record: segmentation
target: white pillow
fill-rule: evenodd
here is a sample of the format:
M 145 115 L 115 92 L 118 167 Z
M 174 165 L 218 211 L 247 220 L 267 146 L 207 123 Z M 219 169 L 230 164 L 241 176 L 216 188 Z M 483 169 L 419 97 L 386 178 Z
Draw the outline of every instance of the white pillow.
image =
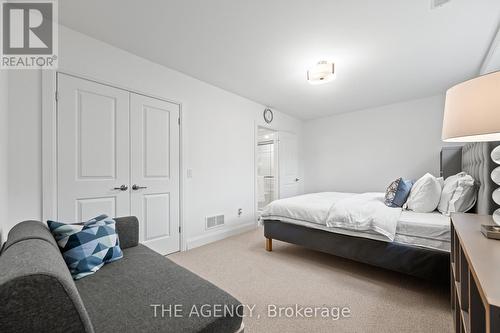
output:
M 435 177 L 428 173 L 422 177 L 415 182 L 406 203 L 405 208 L 416 212 L 423 213 L 428 213 L 434 211 L 437 207 L 440 201 L 442 189 L 442 185 L 443 180 Z
M 448 215 L 453 212 L 465 212 L 471 209 L 474 205 L 476 201 L 476 189 L 474 179 L 469 175 L 464 172 L 462 172 L 455 175 L 448 177 L 445 181 L 438 208 L 441 213 Z

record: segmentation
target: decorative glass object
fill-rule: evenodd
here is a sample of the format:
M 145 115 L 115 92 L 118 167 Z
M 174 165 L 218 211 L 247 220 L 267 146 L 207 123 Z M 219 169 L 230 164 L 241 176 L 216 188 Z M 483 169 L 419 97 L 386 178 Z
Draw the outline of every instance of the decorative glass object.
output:
M 495 184 L 500 185 L 500 166 L 494 169 L 491 174 L 491 178 L 492 180 Z M 494 149 L 492 150 L 491 155 L 492 160 L 497 164 L 500 164 L 500 145 Z M 500 205 L 500 188 L 498 188 L 493 192 L 492 196 L 493 200 L 496 204 Z M 495 210 L 493 214 L 493 218 L 494 222 L 498 225 L 500 225 L 500 208 Z

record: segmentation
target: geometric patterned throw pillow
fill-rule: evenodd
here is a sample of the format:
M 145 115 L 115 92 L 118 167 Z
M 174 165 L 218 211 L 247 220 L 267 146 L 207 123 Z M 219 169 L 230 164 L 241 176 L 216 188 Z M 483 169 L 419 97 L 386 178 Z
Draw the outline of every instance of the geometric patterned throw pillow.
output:
M 409 180 L 405 180 L 402 178 L 398 178 L 389 185 L 386 191 L 385 196 L 385 204 L 390 207 L 402 207 L 406 201 L 410 193 L 411 189 L 413 185 L 413 181 Z
M 52 221 L 47 221 L 48 227 L 56 240 L 71 274 L 74 280 L 79 279 L 88 275 L 93 274 L 105 264 L 119 259 L 123 257 L 123 253 L 119 245 L 119 240 L 115 226 L 115 221 L 106 215 L 101 215 L 84 223 L 68 224 Z

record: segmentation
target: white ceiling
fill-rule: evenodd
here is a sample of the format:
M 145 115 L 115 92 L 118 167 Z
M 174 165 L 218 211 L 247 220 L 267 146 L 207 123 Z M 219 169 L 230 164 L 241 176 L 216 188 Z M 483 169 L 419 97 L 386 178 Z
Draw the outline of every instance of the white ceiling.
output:
M 484 63 L 480 71 L 480 74 L 485 74 L 496 71 L 500 70 L 500 28 L 491 46 Z
M 308 119 L 442 93 L 451 85 L 477 75 L 482 62 L 494 37 L 500 21 L 500 0 L 454 0 L 442 7 L 431 10 L 430 0 L 250 0 L 185 0 L 181 1 L 149 0 L 60 0 L 59 18 L 62 24 L 133 53 L 245 97 L 304 119 Z M 315 86 L 306 83 L 306 70 L 321 59 L 334 61 L 336 65 L 336 81 L 325 85 Z

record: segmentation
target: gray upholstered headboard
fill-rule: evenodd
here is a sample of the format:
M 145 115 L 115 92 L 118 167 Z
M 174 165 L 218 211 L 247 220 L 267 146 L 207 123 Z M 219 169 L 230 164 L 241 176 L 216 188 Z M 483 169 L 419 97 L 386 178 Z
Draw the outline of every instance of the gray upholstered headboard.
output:
M 475 179 L 478 184 L 478 194 L 476 206 L 474 207 L 473 212 L 478 214 L 487 215 L 492 214 L 495 209 L 498 208 L 492 199 L 492 193 L 498 186 L 494 184 L 491 178 L 491 172 L 496 166 L 490 156 L 492 150 L 499 145 L 499 142 L 483 142 L 479 143 L 469 143 L 463 146 L 462 151 L 462 170 L 468 173 Z

